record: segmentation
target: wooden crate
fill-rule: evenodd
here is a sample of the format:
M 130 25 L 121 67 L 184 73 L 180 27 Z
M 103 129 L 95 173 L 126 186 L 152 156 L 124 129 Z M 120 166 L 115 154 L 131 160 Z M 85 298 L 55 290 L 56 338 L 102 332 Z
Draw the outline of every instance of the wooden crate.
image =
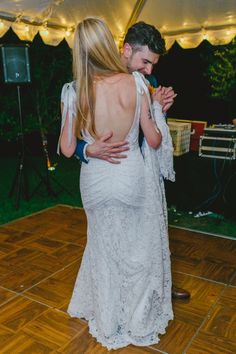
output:
M 168 119 L 168 124 L 170 131 L 170 132 L 172 139 L 174 151 L 174 156 L 180 156 L 184 154 L 189 152 L 190 144 L 191 127 L 191 123 L 175 122 L 170 122 Z
M 176 122 L 191 123 L 191 127 L 190 146 L 190 151 L 194 151 L 197 152 L 199 151 L 200 137 L 204 134 L 204 130 L 207 126 L 207 121 L 203 121 L 187 120 L 182 119 L 168 118 L 168 122 Z

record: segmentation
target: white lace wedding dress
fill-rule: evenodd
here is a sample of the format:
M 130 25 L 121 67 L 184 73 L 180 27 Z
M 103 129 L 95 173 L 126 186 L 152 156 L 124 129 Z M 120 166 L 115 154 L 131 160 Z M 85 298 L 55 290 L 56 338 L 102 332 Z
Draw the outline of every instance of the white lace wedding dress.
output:
M 144 145 L 142 155 L 138 143 L 140 108 L 140 98 L 144 91 L 144 83 L 142 78 L 138 73 L 134 73 L 137 89 L 137 99 L 136 110 L 133 124 L 127 137 L 130 145 L 127 159 L 116 165 L 97 159 L 90 159 L 88 164 L 82 164 L 81 169 L 80 185 L 83 203 L 88 222 L 87 243 L 69 307 L 68 312 L 72 317 L 85 318 L 89 323 L 89 331 L 101 344 L 109 349 L 117 349 L 131 344 L 139 346 L 146 346 L 159 342 L 158 334 L 164 334 L 168 323 L 173 317 L 171 301 L 171 281 L 170 258 L 167 229 L 166 208 L 163 179 L 158 170 L 158 165 L 153 166 L 152 155 L 155 151 Z M 62 99 L 67 107 L 71 107 L 75 96 L 71 93 L 69 97 Z M 67 84 L 64 88 L 64 97 L 71 92 L 72 87 Z M 85 132 L 84 139 L 89 142 L 93 142 L 91 136 Z

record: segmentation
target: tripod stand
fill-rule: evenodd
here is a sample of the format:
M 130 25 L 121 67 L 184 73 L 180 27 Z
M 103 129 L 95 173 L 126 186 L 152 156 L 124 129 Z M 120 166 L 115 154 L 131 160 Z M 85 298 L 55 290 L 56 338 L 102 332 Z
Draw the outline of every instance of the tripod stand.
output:
M 18 209 L 20 205 L 20 199 L 23 198 L 27 201 L 33 196 L 36 191 L 41 185 L 45 185 L 47 192 L 48 196 L 56 197 L 57 193 L 53 189 L 51 185 L 51 181 L 49 177 L 49 171 L 46 165 L 46 175 L 42 174 L 32 161 L 30 158 L 30 153 L 27 148 L 25 142 L 24 129 L 24 125 L 22 115 L 21 100 L 20 87 L 18 84 L 17 87 L 18 107 L 19 113 L 19 128 L 20 130 L 18 136 L 18 160 L 16 172 L 14 177 L 12 183 L 9 193 L 9 197 L 12 197 L 14 193 L 16 196 L 14 204 L 14 208 Z M 30 194 L 29 190 L 29 186 L 28 173 L 29 167 L 31 171 L 33 170 L 40 180 L 39 184 L 35 190 Z
M 45 184 L 48 195 L 49 196 L 51 196 L 56 197 L 59 193 L 60 191 L 64 191 L 65 192 L 73 197 L 73 194 L 62 185 L 52 174 L 55 169 L 55 168 L 51 163 L 48 152 L 48 145 L 46 136 L 43 131 L 42 127 L 42 123 L 40 119 L 40 125 L 41 129 L 40 130 L 42 142 L 44 158 L 45 176 L 41 176 L 39 184 L 36 186 L 31 195 L 31 197 L 38 191 L 43 184 Z M 52 181 L 60 187 L 60 190 L 59 192 L 55 192 L 52 186 Z
M 18 155 L 19 156 L 16 173 L 14 178 L 12 184 L 11 188 L 9 192 L 9 197 L 13 196 L 14 192 L 16 192 L 15 208 L 18 209 L 21 196 L 23 195 L 25 200 L 29 200 L 29 186 L 25 165 L 25 151 L 24 132 L 22 114 L 21 104 L 20 87 L 21 86 L 17 85 L 18 108 L 19 110 L 19 125 L 20 131 L 18 135 L 19 148 Z

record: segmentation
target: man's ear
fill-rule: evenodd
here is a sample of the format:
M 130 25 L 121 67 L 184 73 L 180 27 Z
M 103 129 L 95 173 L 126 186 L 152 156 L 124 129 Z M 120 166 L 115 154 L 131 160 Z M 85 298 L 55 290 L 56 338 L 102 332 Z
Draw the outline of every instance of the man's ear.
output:
M 132 54 L 132 48 L 129 43 L 124 43 L 123 50 L 123 54 L 125 58 L 130 58 Z

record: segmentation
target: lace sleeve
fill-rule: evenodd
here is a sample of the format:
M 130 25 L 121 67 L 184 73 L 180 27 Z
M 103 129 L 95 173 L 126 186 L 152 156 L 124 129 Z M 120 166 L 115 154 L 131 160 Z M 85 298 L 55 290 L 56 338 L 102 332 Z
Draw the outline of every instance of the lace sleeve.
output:
M 62 113 L 62 117 L 60 135 L 57 148 L 57 153 L 60 154 L 60 143 L 62 131 L 64 127 L 66 120 L 67 118 L 68 120 L 68 127 L 69 125 L 68 132 L 68 145 L 69 147 L 72 141 L 72 137 L 73 121 L 76 117 L 77 113 L 76 104 L 76 93 L 73 84 L 73 82 L 70 83 L 67 83 L 63 86 L 61 96 L 61 101 L 63 104 Z
M 153 118 L 154 118 L 156 124 L 162 135 L 162 142 L 160 146 L 156 151 L 158 160 L 160 165 L 160 170 L 162 177 L 166 179 L 171 181 L 175 181 L 175 173 L 173 165 L 173 147 L 172 140 L 169 129 L 164 116 L 161 105 L 157 102 L 154 102 L 152 105 Z
M 175 173 L 173 165 L 173 148 L 172 139 L 170 133 L 169 128 L 166 122 L 165 117 L 162 111 L 162 106 L 156 101 L 152 103 L 148 87 L 148 83 L 145 79 L 143 75 L 138 72 L 134 72 L 133 74 L 136 79 L 137 86 L 140 93 L 142 94 L 145 92 L 148 98 L 149 105 L 152 118 L 155 121 L 156 125 L 160 131 L 162 136 L 162 142 L 159 148 L 155 150 L 155 155 L 152 154 L 156 161 L 159 167 L 160 173 L 162 177 L 171 181 L 175 181 Z M 144 143 L 142 147 L 142 151 L 145 148 L 150 150 L 151 149 L 148 145 L 144 137 Z M 145 155 L 148 156 L 148 154 Z

